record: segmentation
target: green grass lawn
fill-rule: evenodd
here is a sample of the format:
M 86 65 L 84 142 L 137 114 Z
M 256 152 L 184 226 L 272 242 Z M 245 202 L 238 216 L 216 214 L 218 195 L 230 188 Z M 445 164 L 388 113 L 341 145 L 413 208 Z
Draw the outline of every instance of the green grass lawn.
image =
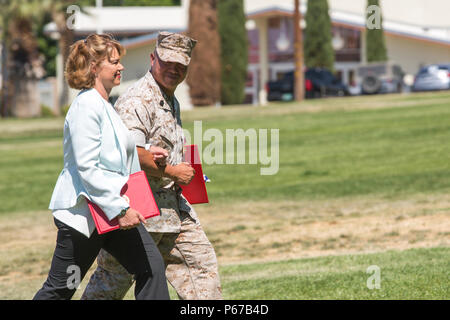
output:
M 231 299 L 272 299 L 279 300 L 332 299 L 448 299 L 450 295 L 449 279 L 450 275 L 449 266 L 450 248 L 435 248 L 433 249 L 412 249 L 401 252 L 395 251 L 373 254 L 336 256 L 325 257 L 256 264 L 230 266 L 222 268 L 221 272 L 224 283 L 224 290 L 225 296 Z M 368 288 L 367 280 L 375 273 L 366 271 L 371 266 L 379 267 L 380 289 L 373 287 L 373 283 L 370 279 Z
M 215 127 L 225 134 L 226 129 L 280 129 L 279 153 L 280 157 L 279 172 L 272 176 L 260 176 L 261 165 L 205 165 L 204 170 L 213 182 L 208 185 L 210 199 L 214 202 L 226 202 L 230 199 L 239 200 L 275 199 L 279 200 L 320 199 L 374 194 L 387 197 L 405 194 L 444 192 L 450 190 L 450 120 L 450 93 L 440 94 L 440 99 L 419 100 L 420 104 L 410 107 L 389 107 L 389 99 L 383 109 L 363 110 L 336 110 L 313 113 L 303 112 L 292 104 L 277 105 L 266 108 L 250 108 L 252 112 L 247 114 L 249 107 L 244 108 L 244 115 L 235 114 L 235 107 L 228 111 L 224 108 L 214 116 L 214 110 L 208 109 L 202 113 L 209 116 L 203 122 L 204 130 Z M 46 208 L 55 182 L 62 167 L 62 129 L 54 125 L 49 129 L 41 128 L 31 131 L 12 133 L 2 127 L 14 127 L 16 120 L 0 120 L 0 180 L 9 182 L 0 184 L 2 199 L 0 214 L 26 210 L 42 210 Z M 187 113 L 183 124 L 188 131 L 193 132 L 193 120 L 203 119 Z M 18 121 L 17 125 L 26 128 L 27 122 Z M 24 190 L 32 197 L 22 198 Z M 31 127 L 41 120 L 30 120 Z M 329 103 L 342 103 L 337 98 Z M 268 108 L 273 112 L 270 116 L 266 115 Z M 62 124 L 62 120 L 55 120 L 56 123 Z
M 450 295 L 449 276 L 450 278 L 449 263 L 450 248 L 433 248 L 431 249 L 413 249 L 402 251 L 389 251 L 381 253 L 322 257 L 263 263 L 223 266 L 220 269 L 224 298 L 231 300 L 370 300 L 383 300 L 390 299 L 395 300 L 448 299 Z M 379 268 L 379 287 L 374 286 L 375 282 L 369 279 L 375 273 L 368 268 L 373 266 Z M 133 299 L 133 294 L 131 289 L 125 299 Z M 177 299 L 175 292 L 171 289 L 171 299 Z
M 375 110 L 337 111 L 314 113 L 296 113 L 288 115 L 275 115 L 268 118 L 255 116 L 230 121 L 210 120 L 206 122 L 205 127 L 218 128 L 225 132 L 226 128 L 280 128 L 280 140 L 279 144 L 280 164 L 279 174 L 272 176 L 259 176 L 260 166 L 206 166 L 205 170 L 215 182 L 209 186 L 211 196 L 218 200 L 225 200 L 230 197 L 234 199 L 258 199 L 262 197 L 276 199 L 290 199 L 330 198 L 374 194 L 386 196 L 445 190 L 450 189 L 450 143 L 450 109 L 448 100 L 446 103 L 427 104 L 420 107 L 396 108 Z
M 203 129 L 216 128 L 225 134 L 225 129 L 279 129 L 279 172 L 272 176 L 260 176 L 261 165 L 204 165 L 204 171 L 213 182 L 207 185 L 211 205 L 243 204 L 262 200 L 275 203 L 302 201 L 327 201 L 359 198 L 394 199 L 448 195 L 450 190 L 450 92 L 428 94 L 392 95 L 307 101 L 301 104 L 283 103 L 258 108 L 238 106 L 223 108 L 202 108 L 182 113 L 184 127 L 193 133 L 193 121 L 203 120 Z M 371 254 L 335 256 L 295 260 L 220 266 L 225 298 L 234 299 L 449 299 L 449 249 L 445 246 L 439 248 L 392 251 Z M 32 220 L 33 212 L 45 212 L 55 183 L 63 165 L 62 152 L 62 119 L 0 120 L 0 222 L 12 221 L 26 212 L 30 224 L 39 223 Z M 0 299 L 30 299 L 45 277 L 54 240 L 51 240 L 30 259 L 30 255 L 19 256 L 9 261 L 11 247 L 0 247 L 0 254 L 5 260 L 0 275 Z M 381 290 L 368 290 L 366 268 L 375 264 L 381 269 Z M 11 281 L 12 266 L 30 278 Z M 14 226 L 17 230 L 17 249 L 21 244 L 21 233 L 28 228 Z M 249 231 L 244 225 L 233 226 L 230 232 Z M 438 233 L 448 238 L 448 230 Z M 279 243 L 277 239 L 273 239 L 272 249 Z M 283 211 L 273 213 L 282 219 Z M 450 208 L 440 209 L 449 212 Z

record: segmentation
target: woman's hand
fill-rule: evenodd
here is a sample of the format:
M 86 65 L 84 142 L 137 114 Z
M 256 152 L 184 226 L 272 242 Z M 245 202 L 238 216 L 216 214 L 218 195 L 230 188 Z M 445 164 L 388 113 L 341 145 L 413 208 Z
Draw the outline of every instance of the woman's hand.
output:
M 141 222 L 145 224 L 146 220 L 138 211 L 131 208 L 129 208 L 126 213 L 125 216 L 121 217 L 118 218 L 120 229 L 124 230 L 128 230 L 137 227 Z

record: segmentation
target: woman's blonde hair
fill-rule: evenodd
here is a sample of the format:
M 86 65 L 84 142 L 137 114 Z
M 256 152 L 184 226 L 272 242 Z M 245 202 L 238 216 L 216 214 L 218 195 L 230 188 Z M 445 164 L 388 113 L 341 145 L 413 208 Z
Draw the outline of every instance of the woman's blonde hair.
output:
M 97 66 L 106 59 L 110 60 L 115 47 L 122 58 L 127 52 L 124 47 L 110 35 L 104 34 L 100 35 L 96 34 L 91 34 L 84 40 L 79 40 L 70 47 L 70 53 L 66 63 L 65 72 L 65 76 L 70 87 L 79 90 L 92 88 L 95 84 L 95 74 L 91 70 L 93 61 Z

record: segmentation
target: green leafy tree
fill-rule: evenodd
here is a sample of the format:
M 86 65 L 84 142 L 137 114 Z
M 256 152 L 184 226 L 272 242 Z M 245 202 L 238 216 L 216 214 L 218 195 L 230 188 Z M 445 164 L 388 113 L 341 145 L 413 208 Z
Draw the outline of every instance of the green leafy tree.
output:
M 248 42 L 247 31 L 245 25 L 246 19 L 244 11 L 244 7 L 243 0 L 219 0 L 218 4 L 219 32 L 221 40 L 222 81 L 221 100 L 222 104 L 226 105 L 233 104 L 239 104 L 243 102 L 245 97 L 245 85 L 247 73 L 248 57 Z
M 325 68 L 329 70 L 334 70 L 335 54 L 332 45 L 332 31 L 331 20 L 329 14 L 328 0 L 308 0 L 307 5 L 307 11 L 305 18 L 306 23 L 304 45 L 304 53 L 305 65 L 308 67 L 318 67 Z
M 46 77 L 56 77 L 56 59 L 58 52 L 58 41 L 44 34 L 44 26 L 53 21 L 50 14 L 46 14 L 43 18 L 41 23 L 39 23 L 37 33 L 38 48 L 40 52 L 44 58 L 44 68 L 46 71 Z
M 382 24 L 383 18 L 382 20 L 381 8 L 378 0 L 368 0 L 367 11 L 366 38 L 366 50 L 367 62 L 380 62 L 387 61 L 388 59 L 383 27 Z

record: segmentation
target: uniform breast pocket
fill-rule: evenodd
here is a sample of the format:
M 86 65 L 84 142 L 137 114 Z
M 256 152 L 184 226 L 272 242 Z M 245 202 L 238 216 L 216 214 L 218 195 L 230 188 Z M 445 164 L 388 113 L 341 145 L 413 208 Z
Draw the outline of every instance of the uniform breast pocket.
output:
M 169 150 L 172 150 L 174 148 L 174 144 L 166 137 L 161 135 L 160 137 L 162 142 L 165 146 L 164 148 L 169 148 Z
M 161 147 L 168 151 L 173 151 L 177 140 L 176 122 L 171 113 L 165 109 L 160 108 L 157 113 L 154 122 L 154 130 L 152 133 L 152 138 L 150 139 L 150 143 L 155 146 Z
M 160 147 L 170 152 L 173 150 L 174 146 L 174 145 L 170 139 L 165 136 L 161 135 L 158 135 L 151 139 L 151 145 Z

